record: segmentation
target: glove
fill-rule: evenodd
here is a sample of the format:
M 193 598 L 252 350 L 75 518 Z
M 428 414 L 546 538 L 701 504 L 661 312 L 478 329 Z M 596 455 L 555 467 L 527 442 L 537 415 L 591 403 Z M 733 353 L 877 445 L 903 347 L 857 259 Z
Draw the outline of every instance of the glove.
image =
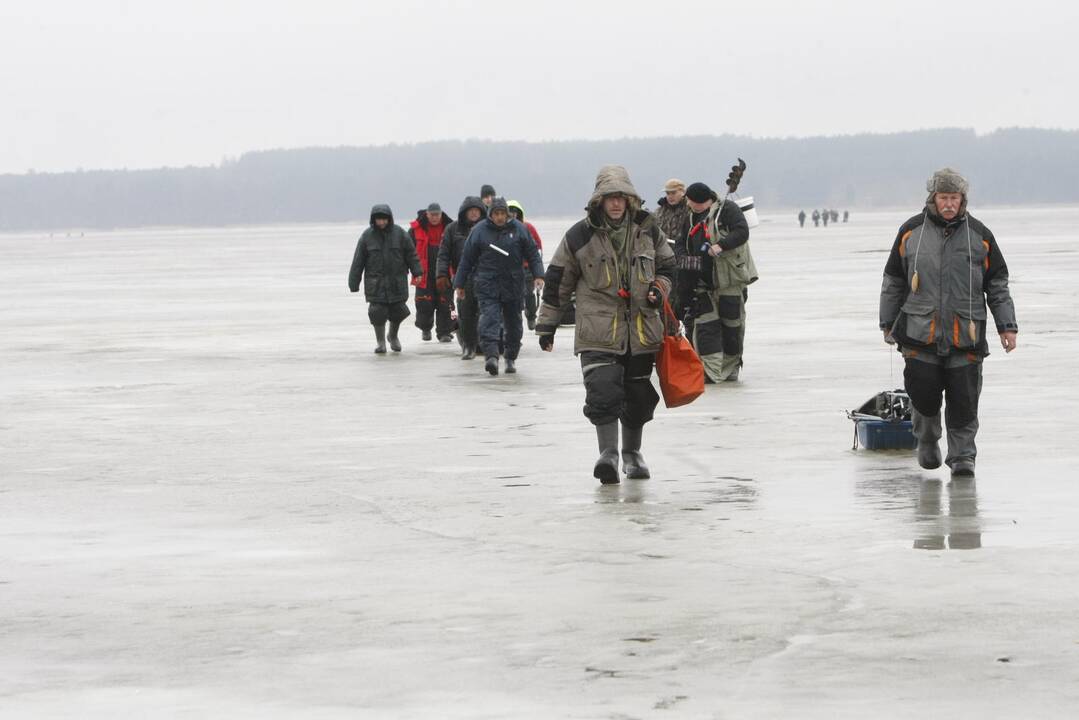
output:
M 646 298 L 648 304 L 654 308 L 662 306 L 663 297 L 663 293 L 660 287 L 654 282 L 649 285 Z
M 554 335 L 552 332 L 552 334 L 539 335 L 539 345 L 542 351 L 551 351 L 553 347 Z
M 445 293 L 452 289 L 452 284 L 448 277 L 444 276 L 440 276 L 436 278 L 436 288 L 441 292 Z

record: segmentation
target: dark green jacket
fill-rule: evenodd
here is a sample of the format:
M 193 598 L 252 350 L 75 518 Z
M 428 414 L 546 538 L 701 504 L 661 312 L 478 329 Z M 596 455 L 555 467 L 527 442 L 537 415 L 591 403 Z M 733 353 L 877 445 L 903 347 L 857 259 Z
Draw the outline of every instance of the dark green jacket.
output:
M 423 275 L 414 245 L 404 230 L 393 223 L 392 212 L 388 205 L 375 205 L 371 210 L 370 226 L 362 235 L 357 244 L 348 279 L 350 292 L 358 292 L 363 279 L 366 299 L 369 303 L 395 303 L 408 301 L 409 295 L 408 272 L 415 278 Z M 384 229 L 378 229 L 374 223 L 375 215 L 388 215 L 391 223 Z

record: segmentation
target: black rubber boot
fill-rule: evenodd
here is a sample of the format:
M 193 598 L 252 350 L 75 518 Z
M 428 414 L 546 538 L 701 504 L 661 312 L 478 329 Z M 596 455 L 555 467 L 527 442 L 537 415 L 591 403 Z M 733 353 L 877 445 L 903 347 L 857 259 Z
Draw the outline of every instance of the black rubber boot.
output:
M 486 372 L 493 376 L 497 376 L 499 373 L 499 360 L 497 356 L 490 356 L 486 358 L 485 367 Z
M 395 352 L 400 352 L 402 348 L 398 338 L 398 330 L 400 326 L 401 322 L 391 322 L 389 328 L 387 338 L 389 342 L 390 349 Z
M 629 479 L 650 479 L 650 471 L 640 451 L 643 433 L 643 427 L 632 428 L 622 425 L 622 448 L 621 455 L 623 466 L 623 471 Z
M 600 455 L 595 464 L 593 474 L 603 484 L 619 484 L 618 433 L 618 421 L 613 421 L 602 425 L 596 425 L 598 445 Z
M 432 335 L 431 330 L 422 330 L 422 341 L 429 341 L 432 339 Z
M 917 450 L 918 464 L 925 469 L 935 469 L 940 467 L 942 462 L 941 452 L 937 441 L 927 442 L 918 441 Z
M 376 338 L 377 344 L 374 352 L 377 354 L 384 354 L 388 351 L 386 350 L 385 331 L 385 324 L 377 324 L 373 326 Z
M 973 477 L 975 474 L 975 463 L 973 460 L 965 459 L 954 460 L 951 466 L 951 475 L 958 477 Z
M 515 360 L 509 359 L 507 358 L 505 362 L 505 374 L 516 374 Z

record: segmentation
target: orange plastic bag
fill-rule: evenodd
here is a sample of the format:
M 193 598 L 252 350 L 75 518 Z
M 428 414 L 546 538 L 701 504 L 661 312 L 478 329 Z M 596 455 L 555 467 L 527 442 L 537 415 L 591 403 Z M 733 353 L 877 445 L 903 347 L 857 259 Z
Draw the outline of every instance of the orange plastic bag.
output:
M 657 373 L 665 405 L 670 409 L 691 403 L 704 392 L 704 367 L 700 358 L 687 338 L 679 330 L 674 334 L 667 333 L 667 322 L 665 322 L 665 335 L 656 359 Z M 667 299 L 664 298 L 665 321 L 671 322 L 676 329 L 680 326 Z

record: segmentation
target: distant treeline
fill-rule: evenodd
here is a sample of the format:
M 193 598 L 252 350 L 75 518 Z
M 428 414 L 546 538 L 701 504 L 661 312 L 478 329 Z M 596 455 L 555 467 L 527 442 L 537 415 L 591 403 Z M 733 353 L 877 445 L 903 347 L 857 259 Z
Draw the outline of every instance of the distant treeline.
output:
M 934 169 L 949 164 L 969 176 L 975 204 L 1079 203 L 1079 131 L 1015 128 L 980 136 L 967 129 L 940 129 L 904 133 L 785 139 L 757 139 L 730 135 L 589 141 L 540 142 L 448 141 L 374 147 L 312 148 L 250 152 L 221 166 L 0 175 L 0 231 L 181 225 L 194 226 L 306 222 L 366 221 L 371 204 L 390 202 L 400 223 L 407 220 L 433 200 L 454 214 L 464 195 L 478 194 L 481 184 L 492 183 L 499 193 L 521 202 L 530 216 L 578 214 L 591 192 L 596 169 L 605 164 L 624 164 L 650 207 L 659 198 L 664 180 L 674 176 L 719 187 L 738 156 L 749 163 L 740 194 L 754 196 L 760 210 L 826 207 L 842 209 L 919 204 L 924 197 L 924 182 Z

